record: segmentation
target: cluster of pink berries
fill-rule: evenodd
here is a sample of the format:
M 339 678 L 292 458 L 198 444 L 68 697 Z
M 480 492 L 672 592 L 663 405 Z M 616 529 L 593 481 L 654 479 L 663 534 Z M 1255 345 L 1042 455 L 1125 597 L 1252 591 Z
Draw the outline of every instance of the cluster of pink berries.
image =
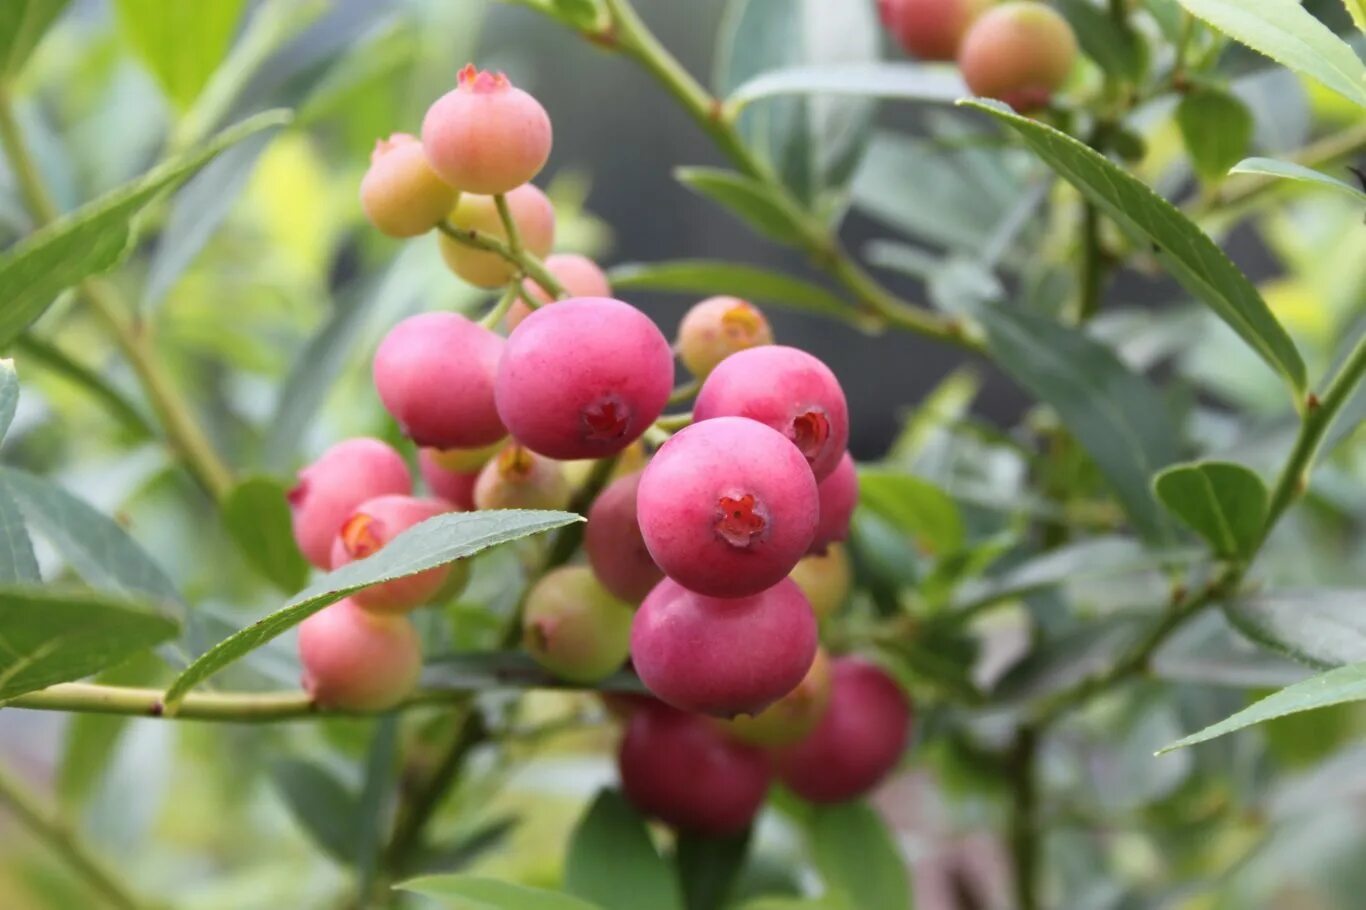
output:
M 1053 94 L 1066 82 L 1078 55 L 1078 41 L 1068 21 L 1046 4 L 1032 0 L 1014 0 L 998 4 L 998 0 L 878 0 L 883 24 L 911 54 L 925 61 L 957 61 L 968 87 L 977 95 L 1003 100 L 1022 112 L 1047 106 Z
M 898 685 L 880 669 L 856 659 L 829 660 L 819 646 L 818 619 L 837 608 L 849 589 L 849 570 L 842 547 L 858 495 L 845 397 L 833 372 L 809 353 L 775 344 L 761 311 L 736 297 L 712 297 L 689 310 L 673 347 L 647 315 L 612 296 L 606 275 L 584 256 L 559 255 L 543 261 L 567 299 L 524 279 L 524 303 L 507 311 L 507 337 L 455 313 L 433 312 L 404 319 L 385 336 L 374 357 L 373 378 L 380 400 L 419 451 L 419 466 L 431 498 L 411 497 L 411 478 L 399 453 L 374 439 L 343 442 L 302 472 L 290 497 L 296 538 L 311 562 L 327 570 L 369 555 L 422 519 L 451 509 L 565 509 L 575 493 L 574 463 L 618 459 L 613 478 L 591 503 L 584 541 L 587 564 L 555 568 L 531 586 L 521 612 L 523 646 L 544 668 L 565 679 L 593 684 L 630 663 L 654 697 L 634 702 L 620 756 L 624 790 L 641 808 L 678 827 L 730 831 L 750 822 L 774 774 L 812 800 L 842 800 L 866 791 L 896 764 L 907 734 L 911 710 Z M 456 89 L 431 106 L 420 139 L 396 136 L 380 146 L 362 186 L 362 206 L 378 228 L 397 237 L 424 233 L 440 222 L 502 238 L 505 216 L 517 226 L 523 249 L 537 258 L 550 252 L 555 213 L 530 183 L 550 153 L 550 124 L 538 102 L 497 76 L 465 69 Z M 407 611 L 456 591 L 467 572 L 459 563 L 367 589 L 309 618 L 299 632 L 306 684 L 319 703 L 358 708 L 391 706 L 412 688 L 422 661 Z M 493 287 L 519 279 L 517 264 L 447 231 L 441 250 L 452 270 L 476 285 Z M 646 459 L 644 441 L 674 394 L 675 354 L 700 383 L 691 422 Z

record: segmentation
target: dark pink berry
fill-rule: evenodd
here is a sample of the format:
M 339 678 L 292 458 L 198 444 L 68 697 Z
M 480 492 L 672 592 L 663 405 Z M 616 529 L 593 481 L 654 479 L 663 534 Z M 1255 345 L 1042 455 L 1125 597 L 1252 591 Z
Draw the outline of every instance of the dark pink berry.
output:
M 479 466 L 468 472 L 449 470 L 442 461 L 439 450 L 424 448 L 419 451 L 419 468 L 428 490 L 435 496 L 445 500 L 461 511 L 471 511 L 475 510 L 474 497 L 474 490 L 479 472 Z
M 835 470 L 818 484 L 820 512 L 815 538 L 811 546 L 811 552 L 819 554 L 824 553 L 830 544 L 843 541 L 847 539 L 852 516 L 858 500 L 858 480 L 855 465 L 847 451 L 841 458 Z
M 653 560 L 645 544 L 637 519 L 637 490 L 642 474 L 637 472 L 614 480 L 597 498 L 588 513 L 584 547 L 594 573 L 604 586 L 617 597 L 630 603 L 639 603 L 664 576 Z
M 608 298 L 575 298 L 538 309 L 524 320 L 509 338 L 497 373 L 496 396 L 498 412 L 514 438 L 531 450 L 554 459 L 601 458 L 621 451 L 641 436 L 662 413 L 672 389 L 674 366 L 669 344 L 654 323 L 634 306 Z
M 437 515 L 452 511 L 452 505 L 441 499 L 423 499 L 405 495 L 388 495 L 369 500 L 359 505 L 342 524 L 333 544 L 331 559 L 333 569 L 375 554 L 406 529 Z M 429 601 L 445 586 L 454 567 L 446 564 L 412 575 L 381 583 L 354 593 L 351 598 L 366 609 L 383 612 L 405 612 Z M 457 563 L 458 571 L 465 571 L 463 563 Z
M 325 707 L 362 711 L 378 711 L 393 707 L 415 688 L 421 670 L 422 658 L 418 634 L 407 617 L 369 613 L 351 600 L 345 599 L 323 609 L 303 621 L 298 628 L 298 652 L 304 669 L 303 686 L 317 703 Z
M 737 833 L 748 826 L 761 808 L 769 786 L 770 773 L 766 757 L 761 751 L 728 739 L 703 718 L 649 704 L 632 712 L 619 752 L 619 768 L 624 794 L 636 808 L 676 829 L 715 836 Z
M 494 379 L 504 347 L 503 338 L 458 314 L 447 312 L 431 312 L 407 318 L 393 328 L 378 347 L 373 366 L 373 378 L 383 404 L 406 434 L 420 445 L 442 449 L 474 448 L 494 443 L 506 435 L 494 402 Z
M 794 689 L 810 669 L 818 646 L 817 623 L 808 601 L 794 582 L 784 579 L 766 591 L 746 597 L 729 599 L 709 597 L 686 589 L 666 578 L 647 596 L 636 614 L 631 633 L 631 658 L 642 683 L 660 700 L 679 709 L 723 717 L 758 713 Z
M 896 767 L 906 744 L 911 722 L 911 706 L 900 686 L 882 669 L 861 659 L 848 657 L 835 661 L 831 701 L 819 725 L 805 740 L 779 753 L 776 760 L 780 777 L 795 793 L 812 802 L 827 803 L 846 801 L 868 793 Z
M 745 417 L 768 425 L 790 439 L 805 456 L 819 481 L 833 472 L 846 449 L 849 430 L 846 398 L 835 376 L 820 360 L 801 350 L 787 346 L 771 345 L 741 350 L 722 361 L 705 380 L 696 400 L 694 419 L 701 421 L 724 416 Z
M 459 71 L 457 88 L 440 97 L 427 111 L 422 126 L 422 139 L 430 165 L 445 181 L 462 192 L 489 195 L 508 192 L 534 178 L 548 159 L 552 142 L 552 125 L 543 107 L 531 95 L 512 86 L 504 75 L 477 70 L 472 64 Z
M 400 454 L 382 441 L 370 438 L 355 438 L 336 444 L 297 475 L 297 483 L 288 494 L 294 535 L 300 549 L 309 562 L 321 569 L 331 569 L 332 543 L 342 524 L 360 503 L 381 495 L 409 493 L 412 483 L 408 468 Z
M 785 577 L 809 549 L 817 526 L 819 508 L 816 482 L 802 454 L 776 432 L 759 422 L 726 416 L 701 422 L 682 430 L 661 447 L 644 472 L 637 493 L 637 518 L 650 555 L 664 573 L 689 589 L 717 597 L 738 597 L 766 590 Z

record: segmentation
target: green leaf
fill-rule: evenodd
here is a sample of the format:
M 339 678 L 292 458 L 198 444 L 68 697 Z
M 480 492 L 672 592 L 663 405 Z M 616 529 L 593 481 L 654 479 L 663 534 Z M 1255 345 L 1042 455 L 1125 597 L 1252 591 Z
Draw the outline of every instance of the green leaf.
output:
M 1295 0 L 1178 0 L 1185 9 L 1221 32 L 1300 74 L 1313 79 L 1366 108 L 1366 67 L 1353 50 Z
M 228 532 L 248 561 L 279 588 L 289 593 L 296 591 L 308 580 L 309 568 L 294 540 L 284 484 L 274 478 L 255 477 L 242 480 L 229 494 L 222 505 L 222 517 Z
M 0 700 L 96 673 L 174 636 L 179 626 L 144 603 L 92 591 L 10 584 L 0 586 Z
M 1072 26 L 1083 52 L 1113 78 L 1130 82 L 1139 82 L 1146 73 L 1148 60 L 1147 47 L 1139 35 L 1125 22 L 1118 21 L 1107 11 L 1085 0 L 1057 0 L 1057 5 Z
M 1231 167 L 1245 156 L 1251 144 L 1254 130 L 1254 119 L 1246 105 L 1234 95 L 1221 89 L 1206 86 L 1196 88 L 1183 96 L 1177 108 L 1176 119 L 1196 172 L 1204 181 L 1211 182 L 1223 179 Z
M 7 302 L 0 314 L 0 346 L 7 345 L 43 313 L 61 291 L 114 266 L 122 259 L 129 244 L 132 217 L 165 190 L 180 182 L 223 150 L 261 130 L 288 122 L 288 111 L 266 111 L 225 130 L 198 149 L 161 164 L 143 176 L 62 217 L 28 237 L 0 255 L 0 298 Z
M 358 814 L 356 795 L 321 764 L 301 758 L 286 758 L 275 762 L 269 769 L 270 778 L 291 814 L 318 847 L 343 865 L 349 865 L 355 860 L 355 841 L 352 828 Z
M 1020 134 L 1030 148 L 1126 231 L 1154 245 L 1164 266 L 1183 287 L 1206 303 L 1273 368 L 1285 377 L 1299 399 L 1306 388 L 1305 368 L 1297 349 L 1251 282 L 1209 237 L 1177 209 L 1145 184 L 1082 143 L 1046 125 L 1017 115 L 1001 103 L 975 100 L 967 104 L 997 118 Z
M 211 4 L 198 0 L 115 0 L 120 26 L 130 42 L 172 101 L 183 110 L 197 97 L 227 52 L 246 0 L 215 0 Z
M 770 897 L 762 897 L 747 902 L 739 906 L 736 910 L 850 910 L 847 906 L 833 899 L 818 898 Z
M 683 910 L 682 898 L 672 868 L 658 853 L 651 840 L 645 819 L 615 790 L 602 790 L 578 823 L 571 838 L 564 873 L 564 890 L 607 910 L 636 910 L 641 907 L 662 910 Z
M 929 482 L 909 474 L 879 469 L 862 469 L 859 473 L 860 504 L 882 517 L 938 555 L 946 555 L 962 548 L 965 540 L 965 531 L 959 508 L 950 496 Z
M 1366 661 L 1366 591 L 1317 589 L 1297 592 L 1254 593 L 1223 605 L 1224 612 L 1235 627 L 1256 642 L 1320 669 L 1328 669 Z
M 992 699 L 1016 704 L 1034 700 L 1055 694 L 1109 669 L 1115 662 L 1139 637 L 1152 621 L 1151 617 L 1118 612 L 1084 624 L 1038 644 L 999 679 L 992 691 Z
M 1366 34 L 1366 0 L 1343 0 L 1350 16 L 1358 29 Z
M 1221 721 L 1160 749 L 1160 754 L 1208 741 L 1251 726 L 1281 717 L 1332 706 L 1366 700 L 1366 663 L 1357 663 L 1335 669 L 1284 688 Z
M 1177 436 L 1162 398 L 1146 379 L 1128 369 L 1111 351 L 1082 332 L 1035 313 L 988 302 L 980 307 L 980 320 L 987 333 L 987 347 L 1005 372 L 1040 400 L 1050 405 L 1097 465 L 1140 534 L 1151 542 L 1164 541 L 1171 533 L 1164 513 L 1150 492 L 1150 479 L 1159 469 L 1177 460 Z
M 171 711 L 182 697 L 200 682 L 306 619 L 310 615 L 356 591 L 384 581 L 407 576 L 476 554 L 487 548 L 584 520 L 573 513 L 547 511 L 496 510 L 472 513 L 449 513 L 431 518 L 403 532 L 375 554 L 331 572 L 291 600 L 287 605 L 217 644 L 191 664 L 170 686 L 163 701 Z
M 580 684 L 572 683 L 545 670 L 524 650 L 472 651 L 430 656 L 427 660 L 424 676 L 433 686 L 464 689 L 529 688 L 583 688 Z M 622 670 L 594 683 L 593 688 L 602 691 L 642 694 L 648 694 L 635 672 Z
M 1268 493 L 1260 477 L 1249 469 L 1236 463 L 1212 461 L 1173 466 L 1157 475 L 1153 482 L 1156 495 L 1175 516 L 1209 542 L 1215 553 L 1222 557 L 1246 561 L 1254 555 L 1260 543 L 1268 505 Z
M 971 93 L 957 72 L 940 66 L 911 63 L 862 62 L 837 65 L 792 67 L 764 72 L 735 88 L 726 100 L 728 104 L 740 108 L 758 99 L 793 94 L 837 95 L 951 104 Z
M 1290 162 L 1264 158 L 1249 158 L 1238 163 L 1231 169 L 1230 174 L 1258 175 L 1274 177 L 1317 185 L 1347 196 L 1360 203 L 1366 204 L 1366 192 L 1352 184 L 1316 170 Z
M 0 359 L 0 440 L 2 440 L 12 424 L 16 412 L 20 392 L 20 388 L 13 359 Z
M 350 827 L 352 831 L 351 860 L 357 871 L 357 893 L 370 894 L 379 865 L 390 814 L 397 788 L 398 714 L 391 712 L 375 721 L 365 765 L 365 774 L 354 817 Z
M 805 216 L 765 184 L 734 172 L 714 168 L 682 167 L 674 171 L 676 179 L 691 189 L 721 205 L 760 234 L 783 244 L 800 247 L 804 242 L 808 230 L 804 222 Z
M 25 582 L 41 582 L 41 576 L 23 515 L 2 479 L 0 479 L 0 583 Z
M 907 865 L 880 816 L 867 804 L 855 802 L 817 808 L 811 822 L 810 833 L 815 866 L 830 893 L 842 899 L 849 908 L 908 908 L 911 902 Z
M 2 467 L 0 471 L 0 483 L 15 499 L 31 527 L 48 540 L 82 579 L 93 587 L 128 596 L 149 595 L 156 601 L 169 605 L 182 605 L 183 601 L 174 584 L 156 562 L 115 522 L 48 480 L 14 468 Z
M 14 349 L 24 365 L 39 364 L 83 390 L 105 408 L 133 440 L 138 441 L 153 438 L 156 434 L 148 419 L 138 407 L 105 376 L 77 360 L 56 345 L 27 332 L 19 336 L 14 343 Z
M 685 904 L 688 910 L 707 910 L 726 906 L 746 859 L 751 836 L 750 828 L 740 833 L 724 837 L 709 837 L 679 831 L 676 844 L 675 861 L 685 896 Z
M 699 296 L 734 295 L 756 303 L 765 303 L 843 319 L 851 314 L 852 308 L 837 296 L 821 287 L 780 273 L 746 265 L 709 260 L 673 260 L 653 263 L 629 263 L 616 266 L 609 271 L 609 280 L 615 290 L 642 290 L 676 292 Z
M 0 6 L 0 77 L 12 77 L 18 73 L 50 26 L 68 5 L 69 0 L 5 0 Z
M 455 874 L 419 877 L 396 885 L 397 889 L 436 898 L 441 906 L 459 910 L 600 910 L 592 904 L 566 894 L 472 875 Z

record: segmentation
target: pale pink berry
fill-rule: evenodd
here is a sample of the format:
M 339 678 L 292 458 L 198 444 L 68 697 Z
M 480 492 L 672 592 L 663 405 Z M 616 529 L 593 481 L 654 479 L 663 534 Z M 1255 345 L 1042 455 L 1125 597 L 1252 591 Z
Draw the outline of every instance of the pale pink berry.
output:
M 319 568 L 330 569 L 332 544 L 343 522 L 361 502 L 385 494 L 406 494 L 411 490 L 412 482 L 407 465 L 398 452 L 380 440 L 369 438 L 355 438 L 336 444 L 297 475 L 297 484 L 287 493 L 295 539 L 306 560 Z
M 963 40 L 958 56 L 958 63 L 968 87 L 975 94 L 1001 100 L 1025 113 L 1046 106 L 1054 93 L 1065 84 L 1077 59 L 1079 42 L 1068 20 L 1047 4 L 1030 0 L 1015 0 L 990 9 L 973 23 Z
M 552 143 L 552 126 L 546 111 L 531 95 L 512 86 L 504 74 L 479 71 L 471 64 L 460 70 L 456 88 L 439 98 L 427 111 L 422 126 L 422 140 L 432 167 L 446 182 L 463 192 L 490 195 L 509 192 L 536 177 L 548 159 Z
M 773 343 L 773 334 L 770 325 L 761 311 L 748 302 L 734 297 L 720 296 L 703 300 L 689 310 L 680 324 L 677 343 L 680 360 L 694 376 L 703 379 L 712 372 L 719 363 L 738 351 Z
M 379 345 L 373 364 L 373 379 L 382 402 L 405 434 L 421 446 L 448 449 L 486 446 L 506 436 L 494 399 L 494 378 L 505 343 L 500 336 L 453 312 L 431 312 L 407 318 L 394 327 Z
M 569 503 L 572 493 L 560 464 L 537 454 L 520 445 L 510 445 L 481 469 L 474 488 L 474 501 L 479 510 L 505 509 L 564 509 Z
M 342 524 L 333 544 L 331 558 L 334 569 L 374 554 L 407 529 L 430 518 L 453 510 L 452 504 L 440 499 L 423 499 L 405 495 L 388 495 L 369 500 L 359 505 Z M 412 575 L 378 584 L 351 594 L 352 599 L 366 609 L 383 612 L 406 612 L 431 600 L 447 584 L 453 566 L 443 565 Z M 458 564 L 461 572 L 465 571 L 463 564 Z
M 665 574 L 691 590 L 719 597 L 737 597 L 761 592 L 783 580 L 810 547 L 818 520 L 818 494 L 815 479 L 800 452 L 778 433 L 761 423 L 740 418 L 729 417 L 703 421 L 681 431 L 660 448 L 645 470 L 637 492 L 637 518 L 650 555 Z
M 475 510 L 474 497 L 474 488 L 479 472 L 479 468 L 466 472 L 458 472 L 445 469 L 435 449 L 421 449 L 419 453 L 419 467 L 428 490 L 435 496 L 445 500 L 461 511 L 471 511 Z
M 630 603 L 639 603 L 664 576 L 651 557 L 640 530 L 637 518 L 637 490 L 642 474 L 638 472 L 614 480 L 596 499 L 588 513 L 584 539 L 584 548 L 594 573 L 604 586 L 616 596 Z
M 415 688 L 421 671 L 422 657 L 418 634 L 406 616 L 375 615 L 347 598 L 327 607 L 304 620 L 298 627 L 298 650 L 303 669 L 303 687 L 320 706 L 331 708 L 358 711 L 379 711 L 394 707 Z
M 666 578 L 646 597 L 635 616 L 631 634 L 631 656 L 634 667 L 645 686 L 660 700 L 679 709 L 723 717 L 758 713 L 796 688 L 811 667 L 818 644 L 816 619 L 803 593 L 787 578 L 767 590 L 747 597 L 723 599 L 695 593 Z
M 498 370 L 496 396 L 498 411 L 512 436 L 523 445 L 543 455 L 558 459 L 600 458 L 620 452 L 641 436 L 662 413 L 672 389 L 674 370 L 672 354 L 664 336 L 647 316 L 628 304 L 608 298 L 576 298 L 541 308 L 529 316 L 511 335 Z
M 525 184 L 506 194 L 506 201 L 524 249 L 537 257 L 544 257 L 552 249 L 555 233 L 555 216 L 553 206 L 547 196 L 534 185 Z M 480 250 L 459 241 L 443 233 L 439 237 L 439 249 L 445 263 L 460 278 L 478 287 L 495 288 L 508 284 L 515 276 L 517 269 L 498 253 Z M 466 193 L 461 195 L 447 221 L 455 228 L 475 231 L 506 242 L 507 233 L 493 197 Z
M 847 539 L 853 513 L 858 501 L 858 477 L 852 457 L 846 452 L 841 458 L 833 472 L 818 484 L 820 514 L 815 537 L 811 546 L 811 553 L 824 553 L 830 545 Z
M 581 683 L 597 682 L 621 668 L 628 656 L 633 611 L 630 606 L 610 594 L 585 566 L 565 566 L 547 573 L 531 589 L 527 596 L 522 622 L 524 647 L 540 665 L 559 677 Z
M 819 481 L 833 473 L 847 447 L 849 430 L 847 401 L 836 377 L 819 359 L 793 347 L 770 345 L 743 350 L 727 358 L 706 378 L 696 400 L 693 417 L 699 421 L 722 416 L 745 417 L 768 425 L 790 439 L 806 458 Z
M 607 276 L 590 258 L 576 254 L 555 254 L 545 258 L 544 265 L 553 277 L 558 280 L 568 298 L 587 297 L 610 297 L 612 292 Z M 513 303 L 506 316 L 507 329 L 513 330 L 532 312 L 532 308 L 520 299 Z M 523 280 L 523 289 L 542 306 L 553 302 L 551 295 L 532 279 L 528 278 Z
M 419 140 L 410 135 L 397 133 L 384 140 L 379 140 L 372 154 L 371 164 L 361 183 L 360 202 L 367 217 L 381 233 L 398 238 L 415 237 L 430 231 L 449 213 L 455 204 L 457 192 L 437 176 L 428 163 Z

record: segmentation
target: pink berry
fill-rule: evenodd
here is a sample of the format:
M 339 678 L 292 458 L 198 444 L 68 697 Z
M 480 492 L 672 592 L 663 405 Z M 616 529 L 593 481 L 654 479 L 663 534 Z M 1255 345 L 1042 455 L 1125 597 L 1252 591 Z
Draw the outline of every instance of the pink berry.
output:
M 766 591 L 747 597 L 728 599 L 710 597 L 687 590 L 673 580 L 665 579 L 648 595 L 635 615 L 631 636 L 631 654 L 634 667 L 646 687 L 662 701 L 679 709 L 723 717 L 758 713 L 796 688 L 810 668 L 818 645 L 816 620 L 806 599 L 794 582 L 784 579 Z
M 911 723 L 911 707 L 899 685 L 882 669 L 858 658 L 842 658 L 834 663 L 832 699 L 819 725 L 805 740 L 777 755 L 778 772 L 786 785 L 802 797 L 813 802 L 828 803 L 850 800 L 870 791 L 897 766 L 904 748 Z
M 542 577 L 529 592 L 523 614 L 523 645 L 539 665 L 562 678 L 581 683 L 597 682 L 619 669 L 627 660 L 633 611 L 629 605 L 613 597 L 585 566 L 568 566 L 551 571 Z
M 720 296 L 703 300 L 688 311 L 680 325 L 677 343 L 680 360 L 695 377 L 704 378 L 711 373 L 720 362 L 738 351 L 773 343 L 772 330 L 762 312 L 746 301 L 733 297 Z
M 457 191 L 437 176 L 428 163 L 419 140 L 410 135 L 397 133 L 384 140 L 379 140 L 372 155 L 371 164 L 361 183 L 360 200 L 366 216 L 377 229 L 388 236 L 402 238 L 419 236 L 432 230 L 451 210 L 456 203 Z
M 848 598 L 852 584 L 852 570 L 847 552 L 842 544 L 832 543 L 823 554 L 814 554 L 804 557 L 793 570 L 789 577 L 802 589 L 818 619 L 823 620 L 838 611 Z
M 632 713 L 619 751 L 619 768 L 624 795 L 640 810 L 677 829 L 716 836 L 738 833 L 750 824 L 763 804 L 771 777 L 764 753 L 726 738 L 704 719 L 655 705 L 640 708 Z
M 446 182 L 463 192 L 490 195 L 508 192 L 536 177 L 548 159 L 552 142 L 552 125 L 543 107 L 531 95 L 512 86 L 504 75 L 477 70 L 470 64 L 460 71 L 456 88 L 439 98 L 427 111 L 422 126 L 422 139 L 430 165 Z
M 432 495 L 445 500 L 461 511 L 471 511 L 475 510 L 474 499 L 474 489 L 479 472 L 478 468 L 472 471 L 462 473 L 445 469 L 438 456 L 438 450 L 424 448 L 419 451 L 419 467 L 425 483 Z
M 651 557 L 641 532 L 637 518 L 637 491 L 642 474 L 637 472 L 613 481 L 597 498 L 588 512 L 584 541 L 584 547 L 594 573 L 604 586 L 616 596 L 630 603 L 639 603 L 664 576 Z
M 925 61 L 951 61 L 955 59 L 964 34 L 975 19 L 997 0 L 879 0 L 879 10 L 884 25 L 909 53 Z
M 393 707 L 415 688 L 421 670 L 422 658 L 418 636 L 411 622 L 405 616 L 389 616 L 370 613 L 349 599 L 333 604 L 305 619 L 298 628 L 298 651 L 304 670 L 303 686 L 316 702 L 324 707 L 360 711 L 378 711 Z
M 496 377 L 497 409 L 515 440 L 536 452 L 555 459 L 601 458 L 620 452 L 641 436 L 662 413 L 671 392 L 674 372 L 673 359 L 667 340 L 647 316 L 628 304 L 608 298 L 576 298 L 536 310 L 510 336 Z
M 409 493 L 412 483 L 408 468 L 400 454 L 383 442 L 370 438 L 355 438 L 336 444 L 297 475 L 297 483 L 288 493 L 294 535 L 300 549 L 309 562 L 321 569 L 330 569 L 332 544 L 343 522 L 361 502 L 381 495 Z
M 505 344 L 501 337 L 458 314 L 447 312 L 431 312 L 407 318 L 394 327 L 379 345 L 373 364 L 373 379 L 383 404 L 406 434 L 421 446 L 449 449 L 484 446 L 502 439 L 507 433 L 498 415 L 494 398 L 494 378 Z
M 831 662 L 823 649 L 818 649 L 814 660 L 806 675 L 796 687 L 776 702 L 756 715 L 739 717 L 716 722 L 726 734 L 743 742 L 762 747 L 773 747 L 789 745 L 806 737 L 820 721 L 829 703 L 832 690 Z
M 560 465 L 518 445 L 510 445 L 484 467 L 477 478 L 474 490 L 474 501 L 479 510 L 505 509 L 563 509 L 570 503 L 571 491 Z
M 637 518 L 650 555 L 665 574 L 687 588 L 716 597 L 738 597 L 762 592 L 782 580 L 810 548 L 819 514 L 817 484 L 801 453 L 778 433 L 758 422 L 732 417 L 705 420 L 679 432 L 660 449 L 645 470 L 637 491 Z
M 841 458 L 835 470 L 818 484 L 820 514 L 815 537 L 811 547 L 812 553 L 823 553 L 830 544 L 847 539 L 852 516 L 858 500 L 858 478 L 852 457 L 846 452 Z
M 452 511 L 452 506 L 444 500 L 417 498 L 405 495 L 386 495 L 364 502 L 344 521 L 334 541 L 331 555 L 332 567 L 336 569 L 351 562 L 371 556 L 408 528 L 437 515 Z M 446 564 L 417 574 L 381 583 L 354 593 L 351 598 L 363 608 L 380 612 L 405 612 L 429 601 L 445 586 L 454 567 Z M 462 563 L 456 563 L 459 572 L 466 571 Z
M 746 417 L 768 425 L 790 439 L 806 458 L 819 481 L 833 473 L 847 447 L 849 427 L 846 399 L 836 377 L 820 360 L 807 353 L 788 346 L 764 346 L 741 351 L 727 358 L 705 380 L 695 402 L 694 419 L 701 421 L 723 416 Z
M 506 194 L 506 201 L 524 249 L 537 257 L 545 257 L 553 245 L 555 233 L 555 216 L 552 204 L 543 192 L 533 185 L 525 184 Z M 508 284 L 515 276 L 515 267 L 495 252 L 483 251 L 460 242 L 443 233 L 439 237 L 439 250 L 446 264 L 457 276 L 477 287 L 494 288 Z M 455 228 L 477 231 L 506 243 L 507 233 L 493 197 L 467 194 L 461 195 L 448 220 Z
M 593 261 L 584 256 L 576 254 L 554 254 L 545 259 L 544 266 L 559 281 L 568 298 L 589 297 L 610 297 L 612 292 L 607 276 Z M 513 303 L 506 317 L 506 324 L 509 331 L 515 329 L 533 310 L 521 299 Z M 532 298 L 542 305 L 553 302 L 551 295 L 529 277 L 523 281 L 523 287 Z
M 1078 42 L 1068 21 L 1049 6 L 1032 0 L 1016 0 L 993 8 L 976 20 L 965 36 L 958 57 L 959 65 L 967 85 L 975 94 L 1004 101 L 1019 110 L 1027 112 L 1046 106 L 1054 93 L 1067 81 L 1077 58 Z

